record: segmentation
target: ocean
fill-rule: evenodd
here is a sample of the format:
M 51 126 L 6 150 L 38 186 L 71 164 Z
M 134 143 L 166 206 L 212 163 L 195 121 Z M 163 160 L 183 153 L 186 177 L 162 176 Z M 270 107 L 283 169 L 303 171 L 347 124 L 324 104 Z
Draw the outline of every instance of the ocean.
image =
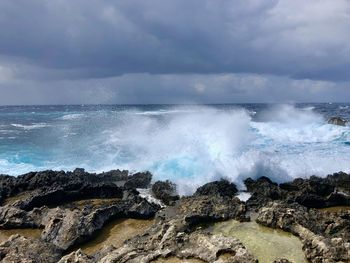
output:
M 247 104 L 201 105 L 82 105 L 46 106 L 0 106 L 0 174 L 18 175 L 28 172 L 48 169 L 61 170 L 71 170 L 79 166 L 91 172 L 98 172 L 116 169 L 127 169 L 133 171 L 149 170 L 153 173 L 155 181 L 169 179 L 177 183 L 179 192 L 183 194 L 192 193 L 199 185 L 224 177 L 244 189 L 243 180 L 248 177 L 256 178 L 262 176 L 267 176 L 277 182 L 287 181 L 297 177 L 322 176 L 339 171 L 350 172 L 350 126 L 343 127 L 327 124 L 327 119 L 332 116 L 340 116 L 350 121 L 350 104 Z

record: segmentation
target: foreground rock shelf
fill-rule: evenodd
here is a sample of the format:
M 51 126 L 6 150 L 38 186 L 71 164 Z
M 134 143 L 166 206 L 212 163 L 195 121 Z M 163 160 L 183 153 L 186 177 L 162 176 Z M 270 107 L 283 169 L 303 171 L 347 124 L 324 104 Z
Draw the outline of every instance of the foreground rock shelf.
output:
M 71 172 L 53 171 L 35 172 L 15 177 L 0 175 L 0 239 L 0 259 L 4 262 L 79 262 L 83 263 L 102 262 L 218 262 L 268 262 L 289 262 L 283 256 L 296 263 L 308 262 L 350 262 L 350 175 L 343 173 L 334 174 L 324 178 L 299 179 L 279 185 L 264 177 L 257 180 L 248 179 L 244 182 L 251 196 L 245 203 L 236 197 L 238 193 L 236 186 L 226 181 L 220 181 L 209 183 L 201 187 L 191 196 L 180 198 L 176 192 L 176 186 L 170 182 L 157 182 L 151 185 L 152 175 L 148 172 L 131 174 L 127 171 L 116 170 L 100 174 L 87 173 L 82 168 Z M 257 241 L 262 238 L 270 239 L 272 245 L 261 248 L 266 250 L 266 258 L 254 245 L 254 232 Z M 147 190 L 138 191 L 138 189 L 153 189 L 153 196 L 161 200 L 154 204 L 145 194 Z M 292 245 L 288 253 L 274 254 L 274 249 L 283 252 L 283 243 Z

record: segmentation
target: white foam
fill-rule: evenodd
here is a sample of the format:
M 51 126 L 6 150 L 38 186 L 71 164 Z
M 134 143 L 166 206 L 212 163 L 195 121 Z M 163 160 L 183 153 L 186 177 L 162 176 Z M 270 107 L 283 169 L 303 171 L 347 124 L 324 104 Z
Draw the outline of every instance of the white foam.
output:
M 12 124 L 10 125 L 17 128 L 21 128 L 25 130 L 30 130 L 42 128 L 48 127 L 49 125 L 45 123 L 34 123 L 29 125 L 19 124 Z
M 238 109 L 232 110 L 218 110 L 210 108 L 197 108 L 190 113 L 169 116 L 166 122 L 162 122 L 150 116 L 136 116 L 129 118 L 120 126 L 114 129 L 110 129 L 104 134 L 106 147 L 113 145 L 118 151 L 110 156 L 111 160 L 118 160 L 117 154 L 131 156 L 119 164 L 126 169 L 130 168 L 143 170 L 147 169 L 154 173 L 156 179 L 169 179 L 177 183 L 180 194 L 192 193 L 197 187 L 209 181 L 224 177 L 236 183 L 241 186 L 243 178 L 266 175 L 279 182 L 291 179 L 298 176 L 323 175 L 341 170 L 349 171 L 350 165 L 348 160 L 350 156 L 346 149 L 339 147 L 334 155 L 330 151 L 336 147 L 333 142 L 339 139 L 349 139 L 349 129 L 326 124 L 321 116 L 316 114 L 310 109 L 297 109 L 292 106 L 288 105 L 272 109 L 264 113 L 264 122 L 253 122 L 247 111 Z
M 166 207 L 165 206 L 160 200 L 155 198 L 151 193 L 151 190 L 149 189 L 141 188 L 137 188 L 137 190 L 139 193 L 140 197 L 145 198 L 149 203 L 153 203 L 158 205 L 162 207 Z
M 75 113 L 73 114 L 68 114 L 61 117 L 58 119 L 67 120 L 73 120 L 78 119 L 84 116 L 84 114 Z
M 290 180 L 296 177 L 303 177 L 315 174 L 321 176 L 340 171 L 350 172 L 350 154 L 349 147 L 346 143 L 350 141 L 350 127 L 343 127 L 327 124 L 321 115 L 317 114 L 311 109 L 298 109 L 290 105 L 281 105 L 256 114 L 253 122 L 251 113 L 243 109 L 219 109 L 207 107 L 181 107 L 170 109 L 179 113 L 165 114 L 163 118 L 158 118 L 156 114 L 132 114 L 132 112 L 119 112 L 112 117 L 107 114 L 95 115 L 86 115 L 90 120 L 81 124 L 90 126 L 80 128 L 85 132 L 73 129 L 70 122 L 66 122 L 55 129 L 54 138 L 62 137 L 58 144 L 50 145 L 55 151 L 54 158 L 45 163 L 44 168 L 69 169 L 79 166 L 91 171 L 104 171 L 117 168 L 132 170 L 150 170 L 154 175 L 154 180 L 171 180 L 178 185 L 179 195 L 190 194 L 198 187 L 210 181 L 225 178 L 237 184 L 239 188 L 243 188 L 242 182 L 244 178 L 251 177 L 267 176 L 278 182 Z M 12 175 L 43 168 L 23 164 L 23 169 L 15 163 L 4 165 L 0 164 L 0 172 L 10 171 Z M 77 136 L 69 136 L 76 132 Z
M 246 202 L 251 196 L 252 195 L 248 192 L 239 192 L 237 196 L 241 201 Z

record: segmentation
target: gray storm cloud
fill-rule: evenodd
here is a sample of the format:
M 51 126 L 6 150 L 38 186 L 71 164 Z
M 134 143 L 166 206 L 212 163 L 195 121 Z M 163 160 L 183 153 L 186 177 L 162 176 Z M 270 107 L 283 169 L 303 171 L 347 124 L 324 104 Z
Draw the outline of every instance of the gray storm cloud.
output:
M 350 80 L 350 2 L 346 0 L 329 1 L 313 0 L 238 0 L 234 1 L 184 0 L 169 1 L 165 0 L 136 1 L 78 0 L 1 0 L 0 5 L 0 104 L 29 103 L 72 103 L 89 102 L 130 103 L 196 102 L 275 101 L 286 100 L 307 101 L 344 100 L 344 95 L 350 95 L 347 87 Z M 57 93 L 54 99 L 49 96 L 53 92 Z

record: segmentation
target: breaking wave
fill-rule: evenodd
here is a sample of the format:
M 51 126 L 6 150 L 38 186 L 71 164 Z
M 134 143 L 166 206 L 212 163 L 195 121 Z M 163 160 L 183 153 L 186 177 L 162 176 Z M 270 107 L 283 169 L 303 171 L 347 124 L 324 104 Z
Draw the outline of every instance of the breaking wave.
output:
M 350 128 L 326 124 L 323 116 L 315 112 L 312 107 L 298 108 L 291 105 L 281 105 L 260 110 L 235 107 L 226 108 L 206 107 L 175 107 L 168 109 L 105 111 L 84 114 L 84 118 L 79 114 L 64 115 L 57 124 L 51 123 L 41 140 L 43 148 L 29 154 L 34 157 L 28 160 L 28 155 L 20 154 L 14 163 L 1 161 L 4 156 L 0 156 L 0 172 L 9 172 L 13 174 L 30 170 L 50 168 L 67 170 L 77 167 L 83 167 L 91 171 L 100 171 L 118 168 L 133 170 L 149 170 L 154 174 L 155 180 L 169 179 L 178 184 L 180 193 L 185 194 L 193 192 L 195 188 L 207 182 L 221 178 L 225 178 L 236 183 L 239 187 L 243 187 L 242 180 L 248 177 L 268 176 L 279 183 L 297 177 L 306 177 L 314 174 L 322 176 L 342 170 L 350 172 L 350 150 L 349 146 L 350 136 Z M 63 136 L 66 134 L 77 134 L 74 136 Z

